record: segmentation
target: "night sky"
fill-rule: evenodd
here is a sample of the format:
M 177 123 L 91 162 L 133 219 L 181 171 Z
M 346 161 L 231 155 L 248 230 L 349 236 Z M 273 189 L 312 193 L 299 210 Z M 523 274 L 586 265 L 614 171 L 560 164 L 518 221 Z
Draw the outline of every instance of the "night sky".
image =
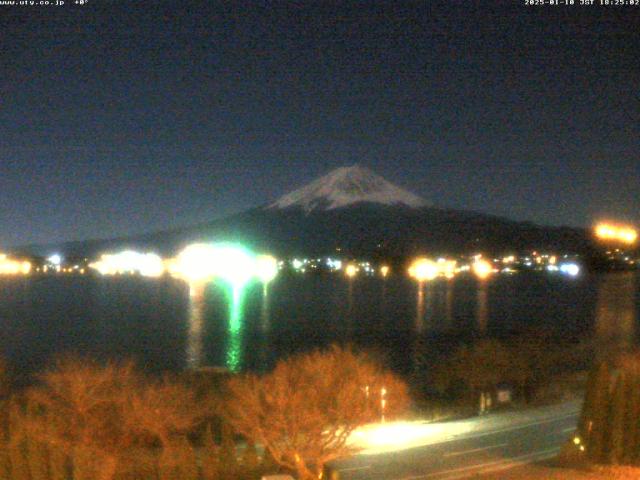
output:
M 0 246 L 125 235 L 203 222 L 268 202 L 337 167 L 358 163 L 440 206 L 483 211 L 546 224 L 585 226 L 604 216 L 640 223 L 640 7 L 526 7 L 523 1 L 499 2 L 263 2 L 119 1 L 91 0 L 85 7 L 0 7 Z

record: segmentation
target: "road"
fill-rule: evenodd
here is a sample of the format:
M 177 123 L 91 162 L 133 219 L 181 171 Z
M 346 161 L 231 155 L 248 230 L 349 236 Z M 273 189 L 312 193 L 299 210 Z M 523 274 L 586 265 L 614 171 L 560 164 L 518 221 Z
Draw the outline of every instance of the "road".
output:
M 421 438 L 422 445 L 409 448 L 393 449 L 391 440 L 385 445 L 370 449 L 373 453 L 362 454 L 334 466 L 339 472 L 339 480 L 451 480 L 472 477 L 476 478 L 486 474 L 508 469 L 555 456 L 562 445 L 575 431 L 580 405 L 577 401 L 554 406 L 516 413 L 495 414 L 464 422 L 466 428 L 460 428 L 461 422 L 442 423 L 438 435 L 432 438 Z M 447 434 L 449 427 L 454 434 Z

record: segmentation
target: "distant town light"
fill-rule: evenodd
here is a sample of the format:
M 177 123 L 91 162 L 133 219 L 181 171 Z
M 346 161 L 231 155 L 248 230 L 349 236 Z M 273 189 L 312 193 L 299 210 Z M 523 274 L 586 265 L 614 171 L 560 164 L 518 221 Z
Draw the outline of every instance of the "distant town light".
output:
M 475 275 L 480 279 L 485 279 L 489 277 L 493 272 L 493 266 L 487 261 L 480 258 L 477 258 L 472 265 L 472 270 Z
M 256 274 L 260 281 L 265 284 L 270 282 L 277 276 L 278 272 L 278 265 L 277 261 L 273 256 L 269 255 L 259 255 L 256 260 Z
M 408 272 L 411 277 L 415 278 L 418 282 L 430 281 L 434 279 L 438 276 L 439 272 L 439 268 L 436 263 L 431 260 L 427 258 L 422 257 L 417 259 L 413 262 L 409 268 Z
M 47 258 L 47 262 L 55 266 L 59 266 L 62 262 L 62 256 L 59 254 L 53 254 Z
M 439 274 L 443 276 L 448 279 L 450 279 L 454 277 L 456 273 L 457 269 L 457 261 L 444 259 L 439 259 L 438 264 Z
M 354 278 L 358 273 L 359 269 L 356 265 L 352 264 L 350 264 L 346 266 L 345 271 L 346 276 L 350 278 Z
M 626 225 L 617 225 L 609 223 L 600 223 L 595 228 L 595 234 L 598 239 L 605 241 L 615 241 L 628 244 L 633 244 L 637 241 L 638 235 L 637 231 L 633 227 Z
M 204 281 L 213 278 L 215 272 L 214 259 L 214 251 L 211 245 L 199 243 L 189 245 L 182 250 L 174 260 L 170 261 L 169 269 L 171 274 L 177 277 L 193 282 Z
M 213 254 L 214 276 L 218 277 L 227 282 L 235 288 L 241 287 L 249 281 L 252 276 L 256 275 L 256 263 L 255 259 L 248 251 L 241 247 L 234 245 L 223 245 L 213 245 Z
M 573 263 L 562 263 L 564 264 L 560 264 L 559 269 L 561 273 L 571 276 L 575 277 L 576 276 L 580 273 L 580 268 L 577 264 Z
M 390 267 L 386 265 L 384 265 L 380 267 L 380 272 L 383 278 L 386 278 L 388 275 L 390 271 Z
M 341 270 L 342 268 L 342 261 L 338 259 L 326 258 L 326 263 L 329 268 L 330 269 L 335 271 L 337 270 Z
M 130 250 L 126 250 L 115 254 L 103 254 L 99 260 L 89 265 L 103 275 L 112 275 L 130 273 L 138 273 L 143 276 L 154 277 L 160 276 L 165 272 L 165 267 L 161 258 L 156 253 L 142 253 Z M 80 268 L 76 264 L 73 268 L 65 269 L 64 272 L 71 272 Z
M 169 271 L 172 275 L 192 283 L 202 283 L 217 279 L 227 282 L 232 287 L 234 291 L 238 291 L 255 277 L 264 283 L 270 282 L 278 275 L 279 265 L 285 265 L 270 255 L 261 255 L 257 256 L 240 245 L 227 243 L 211 244 L 197 243 L 188 246 L 174 259 L 168 261 Z M 304 273 L 303 265 L 307 264 L 308 260 L 301 261 L 294 258 L 293 267 L 299 266 Z
M 32 266 L 29 261 L 25 261 L 15 260 L 10 258 L 5 254 L 0 254 L 0 275 L 9 275 L 26 274 L 30 273 Z

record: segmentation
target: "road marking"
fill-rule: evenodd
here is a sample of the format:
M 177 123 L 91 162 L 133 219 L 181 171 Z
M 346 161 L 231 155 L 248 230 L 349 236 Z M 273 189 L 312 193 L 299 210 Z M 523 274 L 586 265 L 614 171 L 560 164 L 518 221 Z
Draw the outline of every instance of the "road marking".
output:
M 526 423 L 528 424 L 521 424 L 514 426 L 500 429 L 477 433 L 472 433 L 468 435 L 461 435 L 452 440 L 448 440 L 444 442 L 437 442 L 440 443 L 446 443 L 450 441 L 455 441 L 467 439 L 471 439 L 495 434 L 508 432 L 544 424 L 553 423 L 566 419 L 579 416 L 577 412 L 571 414 L 567 414 L 557 417 L 546 419 L 541 421 Z
M 484 469 L 479 472 L 481 474 L 494 473 L 492 472 L 502 471 L 527 465 L 536 461 L 544 460 L 556 456 L 560 452 L 560 448 L 553 448 L 531 454 L 528 458 L 515 461 L 507 462 L 501 465 Z M 449 478 L 446 480 L 455 480 L 455 478 Z
M 560 451 L 559 447 L 554 448 L 531 453 L 522 455 L 508 459 L 494 461 L 463 467 L 435 472 L 429 474 L 404 477 L 400 480 L 418 480 L 436 477 L 442 477 L 448 480 L 454 480 L 459 478 L 463 478 L 475 473 L 488 473 L 496 471 L 505 470 L 525 465 L 534 461 L 541 460 L 552 457 Z
M 561 433 L 565 433 L 574 432 L 576 431 L 576 428 L 574 427 L 570 427 L 562 430 Z
M 466 450 L 462 451 L 446 453 L 442 456 L 446 457 L 450 457 L 462 455 L 469 453 L 479 452 L 480 451 L 498 448 L 508 446 L 508 443 L 501 443 L 503 444 L 498 444 L 489 446 Z
M 350 472 L 362 470 L 366 470 L 371 468 L 371 465 L 365 465 L 367 466 L 355 467 L 351 467 L 340 469 L 337 470 L 340 472 Z

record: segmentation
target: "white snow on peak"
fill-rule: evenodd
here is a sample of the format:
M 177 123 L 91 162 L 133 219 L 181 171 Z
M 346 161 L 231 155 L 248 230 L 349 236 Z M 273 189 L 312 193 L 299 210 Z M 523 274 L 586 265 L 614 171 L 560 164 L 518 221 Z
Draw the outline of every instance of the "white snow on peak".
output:
M 323 210 L 335 209 L 362 202 L 368 202 L 389 205 L 402 205 L 414 208 L 422 207 L 428 204 L 424 199 L 392 184 L 370 170 L 359 165 L 339 168 L 297 190 L 283 196 L 268 207 L 280 209 L 295 207 L 301 208 L 308 212 L 318 209 Z

